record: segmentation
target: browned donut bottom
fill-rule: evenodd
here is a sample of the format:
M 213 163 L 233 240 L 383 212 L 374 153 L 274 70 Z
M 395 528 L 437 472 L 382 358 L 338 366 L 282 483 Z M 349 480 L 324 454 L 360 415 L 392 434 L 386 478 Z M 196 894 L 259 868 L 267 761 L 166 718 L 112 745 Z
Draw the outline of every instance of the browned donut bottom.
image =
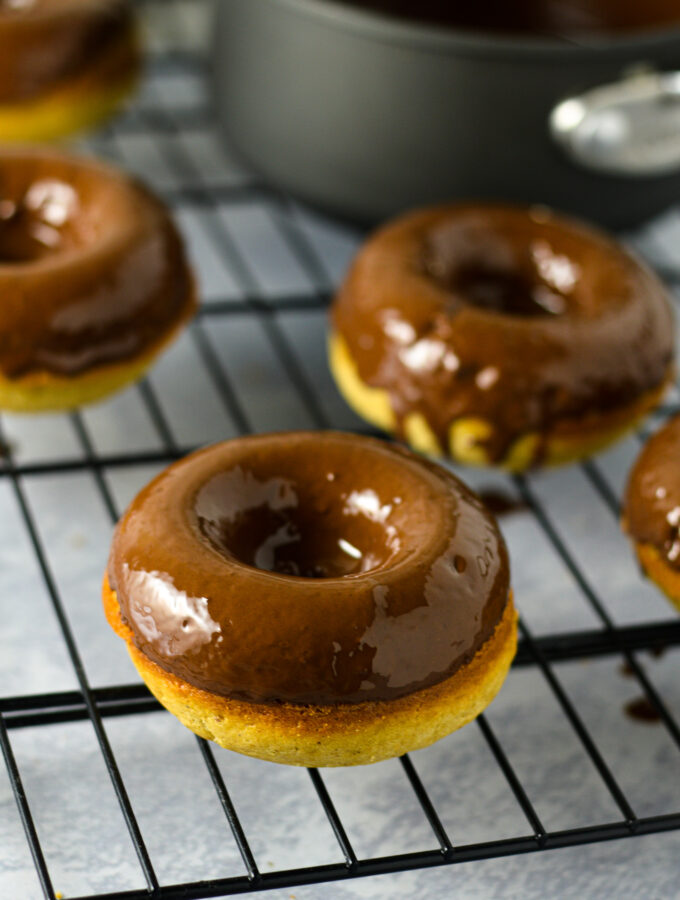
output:
M 240 752 L 297 764 L 341 765 L 372 761 L 430 743 L 477 715 L 499 689 L 513 656 L 516 640 L 515 614 L 510 597 L 507 551 L 493 518 L 466 487 L 446 471 L 402 449 L 351 434 L 302 432 L 242 438 L 201 451 L 168 468 L 137 497 L 117 527 L 103 593 L 109 623 L 128 643 L 132 658 L 151 690 L 190 728 Z

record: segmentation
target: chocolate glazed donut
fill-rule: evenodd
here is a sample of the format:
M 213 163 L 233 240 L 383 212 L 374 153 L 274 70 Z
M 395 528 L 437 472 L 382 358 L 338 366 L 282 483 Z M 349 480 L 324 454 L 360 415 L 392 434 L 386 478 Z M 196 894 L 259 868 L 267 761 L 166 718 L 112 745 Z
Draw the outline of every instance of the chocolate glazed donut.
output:
M 0 310 L 0 408 L 24 411 L 67 408 L 92 401 L 132 381 L 140 375 L 191 314 L 195 305 L 195 290 L 181 240 L 163 204 L 142 185 L 107 165 L 51 151 L 17 151 L 0 149 L 0 288 L 3 300 Z
M 507 32 L 524 35 L 538 35 L 569 38 L 579 35 L 607 34 L 654 29 L 680 22 L 680 11 L 676 0 L 652 0 L 642 3 L 637 0 L 513 0 L 512 4 L 504 0 L 486 0 L 482 3 L 452 3 L 445 0 L 343 0 L 351 5 L 368 8 L 382 13 L 459 29 L 468 29 L 479 32 Z
M 653 407 L 673 374 L 672 314 L 664 287 L 649 270 L 604 234 L 539 208 L 525 209 L 497 206 L 454 206 L 428 209 L 397 219 L 376 233 L 359 252 L 332 308 L 331 366 L 343 394 L 361 415 L 384 429 L 400 433 L 416 448 L 435 455 L 447 452 L 458 461 L 471 464 L 498 464 L 517 471 L 541 463 L 560 463 L 579 458 L 607 445 Z
M 94 63 L 98 57 L 129 33 L 131 22 L 130 5 L 122 0 L 30 0 L 26 2 L 0 0 L 0 103 L 11 102 L 31 98 L 67 80 Z
M 676 416 L 663 427 L 647 442 L 630 475 L 624 504 L 623 525 L 633 541 L 639 561 L 644 571 L 664 592 L 680 610 L 680 416 Z
M 29 141 L 50 140 L 94 124 L 114 111 L 136 82 L 140 66 L 140 52 L 133 15 L 128 0 L 0 0 L 0 132 L 3 142 L 12 140 Z
M 212 447 L 171 466 L 137 497 L 117 527 L 104 586 L 104 601 L 110 623 L 127 641 L 132 658 L 154 694 L 190 728 L 232 749 L 271 760 L 304 765 L 340 765 L 369 762 L 425 745 L 472 719 L 494 697 L 506 673 L 515 648 L 515 618 L 510 594 L 507 550 L 492 517 L 466 488 L 447 472 L 405 451 L 370 439 L 334 433 L 289 433 L 245 438 Z

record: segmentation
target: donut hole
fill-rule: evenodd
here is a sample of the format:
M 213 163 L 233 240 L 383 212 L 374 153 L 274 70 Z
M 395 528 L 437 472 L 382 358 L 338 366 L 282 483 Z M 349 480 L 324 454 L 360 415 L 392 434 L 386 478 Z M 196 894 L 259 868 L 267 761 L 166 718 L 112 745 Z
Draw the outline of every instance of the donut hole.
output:
M 126 197 L 121 198 L 117 182 L 107 178 L 96 168 L 75 167 L 68 160 L 57 157 L 38 158 L 28 154 L 25 158 L 9 154 L 0 156 L 0 265 L 24 265 L 38 262 L 56 255 L 82 250 L 100 242 L 106 235 L 115 232 L 117 219 L 125 211 Z
M 279 476 L 239 466 L 213 477 L 198 493 L 195 503 L 196 520 L 201 534 L 218 553 L 257 569 L 305 578 L 340 578 L 378 570 L 394 560 L 402 547 L 402 498 L 393 491 L 367 486 L 374 483 L 370 478 L 358 482 L 351 468 L 343 468 L 342 474 L 335 468 L 312 464 L 306 472 L 292 472 Z
M 223 520 L 208 527 L 207 532 L 218 549 L 228 552 L 241 562 L 261 570 L 308 578 L 336 578 L 373 570 L 388 561 L 394 549 L 386 529 L 364 517 L 356 516 L 350 521 L 330 506 L 277 510 L 264 506 L 241 512 L 236 522 Z
M 423 253 L 425 273 L 449 294 L 451 306 L 458 309 L 462 303 L 493 313 L 525 317 L 556 317 L 575 313 L 586 314 L 593 305 L 593 297 L 601 293 L 592 282 L 602 251 L 575 232 L 571 234 L 537 214 L 529 215 L 513 209 L 488 209 L 483 220 L 475 213 L 434 228 L 426 237 Z M 610 267 L 604 267 L 605 279 Z
M 450 286 L 455 293 L 463 296 L 466 301 L 477 307 L 495 312 L 511 315 L 532 316 L 563 315 L 566 310 L 567 302 L 565 297 L 531 272 L 517 271 L 505 271 L 484 266 L 471 264 L 463 267 L 455 273 Z
M 78 196 L 73 186 L 54 178 L 46 178 L 33 182 L 20 197 L 5 196 L 0 198 L 0 262 L 7 264 L 32 262 L 58 251 L 79 245 L 78 231 L 74 224 L 79 206 Z

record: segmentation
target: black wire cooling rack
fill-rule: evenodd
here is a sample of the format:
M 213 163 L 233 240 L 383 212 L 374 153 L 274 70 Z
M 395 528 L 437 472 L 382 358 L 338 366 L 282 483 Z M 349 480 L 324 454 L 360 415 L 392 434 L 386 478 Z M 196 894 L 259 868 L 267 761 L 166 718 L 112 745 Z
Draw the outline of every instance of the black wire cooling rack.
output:
M 78 900 L 134 900 L 213 897 L 377 875 L 559 848 L 680 828 L 680 812 L 641 817 L 607 763 L 604 754 L 556 670 L 555 663 L 604 656 L 617 657 L 624 661 L 675 746 L 680 751 L 680 726 L 641 663 L 636 652 L 680 645 L 680 621 L 617 626 L 580 562 L 560 534 L 553 515 L 528 478 L 516 477 L 513 485 L 599 623 L 597 628 L 535 637 L 523 621 L 516 667 L 531 667 L 541 673 L 563 716 L 581 745 L 619 813 L 610 821 L 597 821 L 566 830 L 548 831 L 488 717 L 483 714 L 471 728 L 478 728 L 524 817 L 527 826 L 514 836 L 477 843 L 451 840 L 436 805 L 408 756 L 400 760 L 402 774 L 432 832 L 430 849 L 360 859 L 319 771 L 309 770 L 309 778 L 337 841 L 338 862 L 270 871 L 259 868 L 211 745 L 197 738 L 198 748 L 243 861 L 244 873 L 217 879 L 165 884 L 160 882 L 107 733 L 106 721 L 113 717 L 144 716 L 161 708 L 140 684 L 92 688 L 25 486 L 25 478 L 83 472 L 92 477 L 112 523 L 120 515 L 105 473 L 146 464 L 166 464 L 194 448 L 178 443 L 155 389 L 147 379 L 136 388 L 161 449 L 141 452 L 98 453 L 85 417 L 77 411 L 70 418 L 82 454 L 77 460 L 15 461 L 10 442 L 0 468 L 0 478 L 11 486 L 56 617 L 79 690 L 0 698 L 0 743 L 17 807 L 45 898 L 58 897 L 31 809 L 24 787 L 11 736 L 18 729 L 86 720 L 90 722 L 147 885 L 144 889 L 86 895 Z M 315 251 L 290 210 L 289 199 L 255 180 L 229 185 L 206 185 L 190 149 L 193 135 L 210 131 L 210 109 L 203 103 L 172 107 L 147 99 L 94 140 L 97 149 L 115 158 L 119 140 L 134 135 L 150 142 L 175 183 L 162 192 L 178 214 L 188 205 L 208 211 L 263 199 L 280 211 L 275 221 L 281 239 L 317 288 L 303 294 L 268 296 L 258 287 L 231 234 L 213 214 L 205 218 L 208 239 L 227 264 L 240 288 L 240 298 L 219 300 L 203 306 L 190 334 L 205 371 L 239 433 L 249 433 L 255 427 L 208 334 L 215 322 L 235 316 L 256 318 L 310 421 L 320 429 L 335 424 L 280 321 L 282 316 L 299 310 L 325 310 L 330 296 L 329 280 Z M 197 52 L 156 52 L 149 61 L 150 84 L 196 79 L 205 75 L 205 61 Z M 592 491 L 614 516 L 618 516 L 618 501 L 595 461 L 581 467 Z M 672 403 L 661 414 L 674 412 Z

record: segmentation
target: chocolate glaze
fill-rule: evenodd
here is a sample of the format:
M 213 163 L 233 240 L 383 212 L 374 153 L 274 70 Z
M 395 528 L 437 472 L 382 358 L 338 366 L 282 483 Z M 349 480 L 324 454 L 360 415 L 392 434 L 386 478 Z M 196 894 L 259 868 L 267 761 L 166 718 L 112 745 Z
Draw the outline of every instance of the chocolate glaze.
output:
M 127 0 L 0 0 L 0 103 L 29 100 L 76 77 L 95 63 L 112 48 L 123 41 L 129 41 L 132 24 L 132 14 Z M 120 63 L 133 67 L 136 57 L 128 57 Z
M 150 348 L 186 313 L 194 293 L 180 238 L 164 206 L 143 187 L 108 166 L 47 151 L 4 151 L 0 151 L 0 290 L 3 300 L 0 310 L 0 373 L 9 378 L 41 370 L 60 375 L 74 375 L 92 367 L 128 359 Z
M 635 677 L 635 671 L 629 662 L 626 660 L 622 662 L 619 668 L 619 671 L 622 676 L 626 678 L 631 678 Z
M 661 721 L 661 716 L 658 710 L 647 697 L 642 696 L 629 701 L 624 705 L 624 711 L 628 717 L 637 721 L 648 723 L 655 723 Z
M 517 34 L 533 34 L 563 38 L 567 38 L 582 34 L 602 34 L 635 31 L 680 24 L 680 11 L 677 0 L 649 0 L 643 3 L 638 0 L 511 0 L 485 0 L 461 3 L 448 0 L 344 0 L 349 4 L 400 17 L 459 29 Z
M 497 517 L 499 517 L 527 510 L 527 504 L 520 497 L 512 497 L 504 492 L 493 488 L 478 490 L 478 495 L 482 501 L 485 507 Z
M 666 292 L 655 276 L 613 241 L 597 231 L 553 215 L 542 208 L 525 209 L 497 206 L 454 206 L 429 209 L 407 215 L 382 228 L 360 251 L 331 310 L 335 328 L 344 339 L 364 383 L 388 391 L 398 423 L 409 413 L 421 412 L 445 448 L 450 424 L 461 417 L 485 418 L 494 428 L 485 448 L 493 462 L 503 458 L 514 441 L 525 433 L 545 434 L 600 413 L 614 412 L 661 386 L 669 376 L 673 357 L 672 316 Z
M 392 699 L 443 680 L 467 663 L 493 632 L 503 614 L 510 590 L 507 550 L 493 518 L 470 491 L 450 473 L 401 449 L 375 440 L 331 432 L 302 432 L 237 439 L 199 452 L 170 467 L 137 496 L 116 529 L 107 575 L 138 648 L 152 661 L 190 683 L 223 696 L 258 702 L 291 702 L 322 705 Z
M 624 677 L 631 678 L 636 676 L 636 673 L 630 662 L 624 659 L 619 668 L 620 674 Z M 662 645 L 661 646 L 650 648 L 648 652 L 653 659 L 658 659 L 665 655 L 666 651 L 666 647 Z
M 680 416 L 676 416 L 648 441 L 633 468 L 628 483 L 624 508 L 624 519 L 628 532 L 637 543 L 653 545 L 670 566 L 680 571 Z

